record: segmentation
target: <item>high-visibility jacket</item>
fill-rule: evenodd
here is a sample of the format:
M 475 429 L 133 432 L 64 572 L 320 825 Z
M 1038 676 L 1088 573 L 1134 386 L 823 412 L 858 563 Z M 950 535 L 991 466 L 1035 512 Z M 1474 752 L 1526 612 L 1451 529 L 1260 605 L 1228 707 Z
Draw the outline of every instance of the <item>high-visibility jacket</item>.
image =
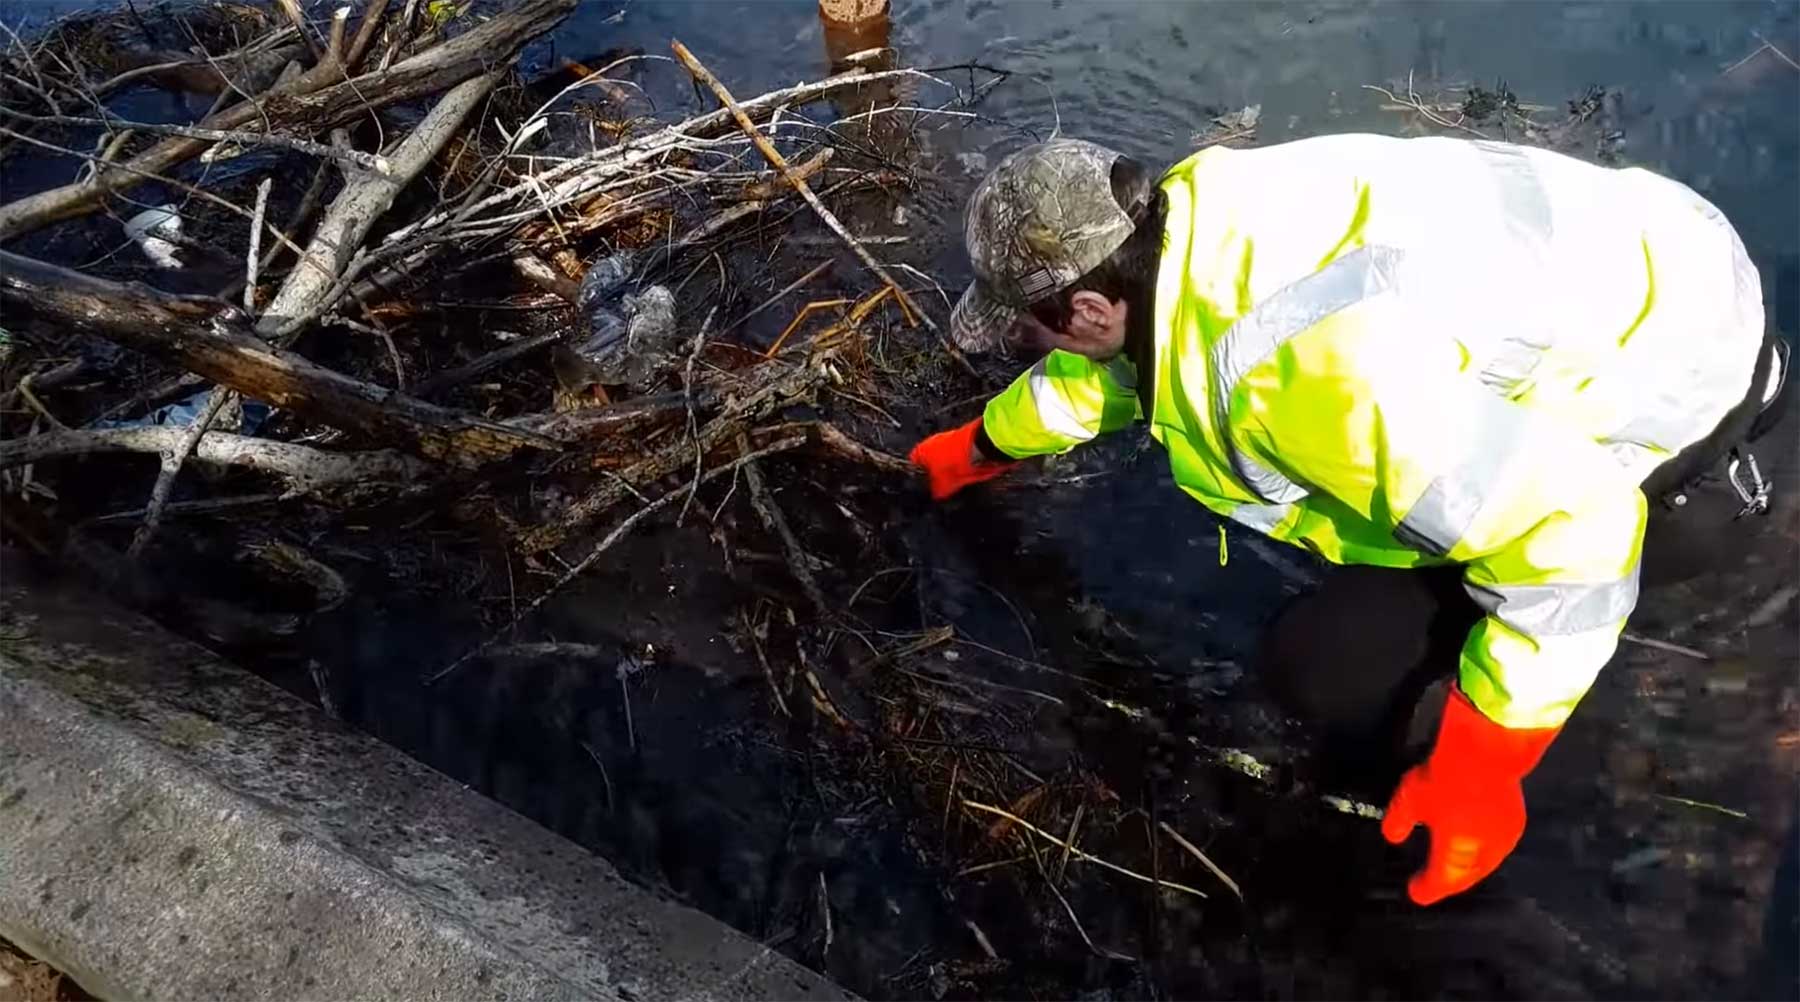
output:
M 1460 563 L 1469 593 L 1488 614 L 1468 635 L 1458 668 L 1462 690 L 1490 719 L 1512 728 L 1560 726 L 1608 659 L 1635 601 L 1646 502 L 1638 486 L 1655 466 L 1709 433 L 1746 394 L 1764 329 L 1760 282 L 1737 236 L 1716 209 L 1685 186 L 1638 169 L 1610 170 L 1544 151 L 1499 143 L 1339 135 L 1250 150 L 1205 149 L 1171 169 L 1161 185 L 1169 203 L 1147 374 L 1123 357 L 1104 364 L 1061 351 L 1049 354 L 986 406 L 984 430 L 1011 457 L 1056 453 L 1142 418 L 1167 451 L 1176 484 L 1214 512 L 1336 562 L 1402 567 Z

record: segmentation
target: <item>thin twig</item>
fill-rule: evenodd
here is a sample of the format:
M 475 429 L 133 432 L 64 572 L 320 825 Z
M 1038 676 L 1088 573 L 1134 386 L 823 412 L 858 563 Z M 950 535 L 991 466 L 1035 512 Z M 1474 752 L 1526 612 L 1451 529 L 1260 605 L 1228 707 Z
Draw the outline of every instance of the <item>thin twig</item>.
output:
M 71 381 L 86 371 L 87 363 L 84 359 L 76 358 L 62 363 L 50 369 L 28 374 L 20 380 L 23 384 L 29 378 L 32 390 L 47 390 Z M 19 393 L 18 386 L 12 390 L 0 395 L 0 410 L 10 409 Z
M 160 135 L 167 135 L 218 142 L 233 142 L 248 146 L 257 145 L 280 147 L 319 158 L 343 161 L 384 176 L 392 176 L 393 168 L 386 158 L 350 149 L 341 149 L 300 138 L 271 133 L 208 129 L 189 126 L 144 123 L 114 118 L 95 118 L 67 115 L 35 116 L 0 106 L 0 114 L 36 124 L 92 126 L 115 130 L 123 129 Z
M 808 565 L 807 558 L 784 515 L 773 499 L 756 464 L 746 462 L 742 471 L 751 496 L 753 508 L 767 529 L 776 536 L 786 557 L 789 569 L 816 612 L 822 617 L 830 617 L 831 610 Z M 741 431 L 738 436 L 738 445 L 741 451 L 749 451 L 748 436 Z
M 246 314 L 255 315 L 255 296 L 260 262 L 259 257 L 262 228 L 273 177 L 263 179 L 257 190 L 253 220 L 250 230 L 249 243 L 245 258 L 245 284 L 242 300 Z
M 308 659 L 307 666 L 310 677 L 314 685 L 321 709 L 334 720 L 341 720 L 341 713 L 332 694 L 328 670 L 317 659 Z
M 1747 812 L 1711 803 L 1673 795 L 1657 794 L 1658 798 L 1664 800 L 1700 809 L 1710 810 L 1740 819 L 1747 819 L 1749 816 Z
M 159 527 L 163 509 L 167 504 L 179 473 L 220 411 L 236 397 L 236 393 L 222 385 L 214 388 L 175 449 L 163 454 L 158 476 L 146 507 L 146 513 L 126 552 L 126 558 L 135 559 L 142 553 Z
M 1800 62 L 1798 62 L 1778 46 L 1764 38 L 1764 43 L 1768 48 L 1770 52 L 1776 56 L 1789 67 L 1800 72 Z M 1757 35 L 1755 37 L 1761 38 L 1763 36 Z
M 750 633 L 751 644 L 762 669 L 776 706 L 782 716 L 791 718 L 791 713 L 784 697 L 775 679 L 773 670 L 762 644 L 761 639 L 757 637 L 753 631 L 746 631 Z
M 207 380 L 191 373 L 182 373 L 136 394 L 100 413 L 89 423 L 89 427 L 117 419 L 142 407 L 148 407 L 182 395 L 188 395 L 207 384 Z
M 1063 878 L 1077 835 L 1085 809 L 1085 802 L 1078 804 L 1070 825 L 1069 830 L 1058 865 L 1056 881 L 1060 882 Z
M 999 960 L 1000 956 L 983 930 L 972 920 L 965 919 L 965 925 L 973 935 L 978 945 L 990 960 Z M 960 876 L 972 871 L 961 871 Z M 1005 865 L 1005 863 L 987 865 Z M 1019 857 L 1023 859 L 1027 857 Z
M 959 878 L 1018 864 L 1034 857 L 1027 855 L 1001 860 L 992 861 L 985 863 L 972 865 L 959 870 L 954 875 Z
M 221 63 L 242 63 L 248 56 L 274 51 L 297 38 L 299 34 L 293 27 L 284 27 L 273 31 L 235 50 L 216 57 L 209 55 L 205 58 L 189 58 L 135 67 L 124 71 L 92 87 L 89 92 L 94 99 L 104 97 L 120 87 L 135 80 L 162 72 L 210 64 L 216 71 Z M 225 87 L 230 87 L 230 81 L 221 74 Z
M 693 399 L 694 371 L 697 360 L 703 348 L 717 309 L 716 303 L 708 312 L 690 346 L 683 379 L 683 399 L 687 434 L 694 447 L 694 468 L 693 479 L 697 484 L 703 468 L 704 449 L 699 439 Z M 677 518 L 677 525 L 682 526 L 698 492 L 690 491 Z
M 1197 847 L 1182 835 L 1166 821 L 1158 821 L 1159 827 L 1183 848 L 1197 859 L 1222 882 L 1228 887 L 1239 900 L 1244 900 L 1240 886 Z
M 1088 853 L 1041 829 L 1006 810 L 963 798 L 961 802 L 965 807 L 996 815 L 1011 821 L 1026 830 L 1055 845 L 1064 847 L 1079 860 L 1093 863 L 1127 877 L 1162 888 L 1171 889 L 1203 898 L 1208 897 L 1205 893 L 1189 886 L 1165 880 L 1160 881 L 1115 864 Z
M 1747 64 L 1772 47 L 1767 41 L 1763 41 L 1760 45 L 1753 49 L 1745 56 L 1721 71 L 1720 77 L 1728 76 L 1738 69 Z
M 163 510 L 164 516 L 206 514 L 246 507 L 253 507 L 277 503 L 283 499 L 283 495 L 276 493 L 260 493 L 256 494 L 168 503 Z M 147 507 L 114 512 L 87 519 L 84 524 L 101 524 L 142 518 L 148 511 Z
M 620 690 L 629 746 L 634 754 L 638 751 L 635 735 L 635 730 L 628 683 L 628 677 L 627 662 L 621 661 L 616 671 L 616 675 Z
M 1483 139 L 1489 138 L 1485 133 L 1464 124 L 1449 121 L 1439 116 L 1416 97 L 1403 98 L 1384 88 L 1374 85 L 1364 84 L 1363 88 L 1383 94 L 1395 103 L 1409 107 L 1416 111 L 1440 127 L 1462 131 Z
M 61 430 L 67 430 L 67 426 L 51 413 L 33 391 L 32 384 L 35 374 L 28 374 L 21 378 L 16 388 L 19 395 L 32 409 L 54 428 Z
M 1094 954 L 1104 958 L 1128 962 L 1135 962 L 1136 958 L 1108 948 L 1104 948 L 1095 943 L 1086 931 L 1072 907 L 1062 893 L 1046 877 L 1045 886 L 1062 906 L 1083 941 Z M 1164 886 L 1177 886 L 1165 882 Z
M 439 373 L 414 385 L 411 395 L 422 400 L 438 395 L 516 359 L 562 339 L 564 331 L 555 331 L 524 337 L 462 365 Z
M 613 788 L 603 760 L 596 750 L 586 741 L 580 741 L 581 746 L 589 755 L 598 767 L 603 781 L 607 809 L 610 814 L 614 809 L 614 801 Z
M 1720 77 L 1726 76 L 1750 62 L 1766 50 L 1775 56 L 1791 68 L 1800 71 L 1800 64 L 1781 49 L 1759 33 L 1754 31 L 1750 32 L 1761 44 L 1744 57 L 1722 71 Z
M 775 442 L 707 471 L 698 484 L 689 484 L 666 493 L 621 522 L 585 556 L 566 571 L 504 628 L 438 671 L 424 678 L 427 683 L 436 682 L 494 645 L 501 635 L 509 631 L 596 562 L 598 558 L 628 534 L 649 516 L 683 498 L 689 492 L 725 473 L 735 472 L 747 463 L 796 448 L 805 442 L 805 436 L 794 436 Z
M 727 325 L 719 332 L 720 336 L 730 333 L 786 296 L 825 272 L 835 263 L 833 259 L 823 261 L 742 316 Z
M 1677 654 L 1702 661 L 1712 661 L 1711 656 L 1705 652 L 1691 647 L 1656 639 L 1626 631 L 1621 634 L 1621 640 L 1641 646 Z
M 0 30 L 4 30 L 13 44 L 21 53 L 21 61 L 26 69 L 36 78 L 37 83 L 32 89 L 42 96 L 52 108 L 57 108 L 57 102 L 49 96 L 49 85 L 38 66 L 35 55 L 12 27 L 0 19 Z
M 310 182 L 286 227 L 287 232 L 297 235 L 302 233 L 321 203 L 331 171 L 329 163 L 321 161 L 316 166 Z M 269 248 L 262 261 L 260 268 L 266 271 L 279 256 L 285 246 L 277 245 Z M 348 139 L 346 131 L 339 129 L 332 132 L 334 144 L 342 140 L 341 145 L 347 145 Z

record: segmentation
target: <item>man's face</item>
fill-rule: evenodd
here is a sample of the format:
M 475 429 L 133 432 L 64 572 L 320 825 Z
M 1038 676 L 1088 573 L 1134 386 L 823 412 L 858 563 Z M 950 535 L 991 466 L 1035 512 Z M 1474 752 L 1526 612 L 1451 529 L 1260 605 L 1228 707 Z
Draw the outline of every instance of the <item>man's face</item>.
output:
M 1070 317 L 1063 329 L 1051 329 L 1028 312 L 1022 313 L 1009 334 L 1013 343 L 1031 353 L 1059 349 L 1104 362 L 1118 356 L 1124 349 L 1129 307 L 1123 300 L 1111 301 L 1099 293 L 1083 290 L 1075 293 L 1072 299 Z

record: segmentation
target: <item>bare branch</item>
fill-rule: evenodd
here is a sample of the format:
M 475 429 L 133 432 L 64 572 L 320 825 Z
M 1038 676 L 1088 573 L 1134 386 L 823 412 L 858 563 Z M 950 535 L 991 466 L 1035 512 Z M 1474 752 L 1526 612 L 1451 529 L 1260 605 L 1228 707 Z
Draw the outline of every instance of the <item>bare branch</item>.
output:
M 209 129 L 196 127 L 142 123 L 113 117 L 99 118 L 61 114 L 42 116 L 27 114 L 0 106 L 0 113 L 12 118 L 37 124 L 92 126 L 115 130 L 124 129 L 160 135 L 177 136 L 211 141 L 280 147 L 316 157 L 344 161 L 385 176 L 393 174 L 393 167 L 385 158 L 350 149 L 341 149 L 304 139 L 272 133 Z
M 221 386 L 213 389 L 203 406 L 172 449 L 163 450 L 160 470 L 145 509 L 146 514 L 125 553 L 128 558 L 137 559 L 155 534 L 179 473 L 187 460 L 194 452 L 220 411 L 235 398 L 235 394 Z

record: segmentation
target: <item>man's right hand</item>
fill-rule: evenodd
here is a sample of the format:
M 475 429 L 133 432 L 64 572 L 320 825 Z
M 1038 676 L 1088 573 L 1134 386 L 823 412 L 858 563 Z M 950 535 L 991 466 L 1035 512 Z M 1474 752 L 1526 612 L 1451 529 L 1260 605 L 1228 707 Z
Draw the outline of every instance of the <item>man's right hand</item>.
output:
M 975 442 L 983 423 L 980 417 L 960 427 L 933 435 L 920 442 L 909 454 L 909 459 L 927 472 L 931 495 L 936 500 L 944 500 L 964 487 L 1000 476 L 1015 466 L 1016 462 L 996 462 L 987 460 Z

